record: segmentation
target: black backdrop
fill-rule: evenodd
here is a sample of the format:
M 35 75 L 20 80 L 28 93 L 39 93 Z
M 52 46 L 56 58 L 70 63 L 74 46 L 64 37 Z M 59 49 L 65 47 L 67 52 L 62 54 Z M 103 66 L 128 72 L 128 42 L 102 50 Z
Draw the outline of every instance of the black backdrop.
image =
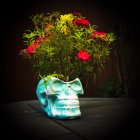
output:
M 5 0 L 1 5 L 0 13 L 0 21 L 1 29 L 0 27 L 1 41 L 0 47 L 1 65 L 0 71 L 1 77 L 1 96 L 0 100 L 5 102 L 14 101 L 25 100 L 36 99 L 35 90 L 37 81 L 34 77 L 32 70 L 28 62 L 17 55 L 22 45 L 22 35 L 25 29 L 30 28 L 32 24 L 28 17 L 32 15 L 37 13 L 54 11 L 59 10 L 67 13 L 71 12 L 76 11 L 80 12 L 88 18 L 93 22 L 101 27 L 100 30 L 105 29 L 108 31 L 113 31 L 119 35 L 120 35 L 119 29 L 125 27 L 126 32 L 125 37 L 126 42 L 131 43 L 130 48 L 130 58 L 132 66 L 132 73 L 130 73 L 133 77 L 132 84 L 134 88 L 130 89 L 135 91 L 133 98 L 139 96 L 139 54 L 140 50 L 139 39 L 139 6 L 134 0 L 125 2 L 123 1 L 116 1 L 108 2 L 107 0 L 98 2 L 93 0 L 92 1 L 88 0 L 47 0 L 13 0 L 9 2 Z M 9 124 L 6 134 L 12 134 L 13 131 L 11 131 L 14 126 Z M 5 118 L 3 125 L 1 125 L 1 129 L 8 121 L 6 121 L 11 118 L 7 118 L 7 120 Z M 134 121 L 136 125 L 139 123 L 138 119 Z M 125 132 L 127 131 L 127 127 L 126 129 L 124 125 Z M 134 53 L 131 55 L 131 51 Z M 2 110 L 1 113 L 5 113 Z M 136 113 L 134 116 L 138 116 Z M 133 130 L 137 132 L 139 130 Z M 133 123 L 132 127 L 135 125 Z M 124 47 L 123 45 L 120 47 Z
M 108 1 L 101 1 L 87 0 L 83 1 L 77 0 L 66 0 L 68 1 L 62 0 L 14 0 L 12 1 L 4 1 L 1 5 L 1 12 L 0 16 L 1 22 L 1 26 L 0 30 L 1 36 L 0 54 L 1 58 L 1 81 L 2 89 L 1 87 L 2 95 L 1 101 L 11 101 L 36 99 L 35 90 L 37 82 L 33 74 L 32 69 L 28 62 L 22 59 L 18 54 L 20 49 L 23 44 L 22 35 L 25 30 L 31 28 L 32 24 L 29 18 L 29 16 L 39 13 L 46 12 L 57 11 L 61 11 L 62 13 L 77 12 L 81 12 L 85 16 L 93 23 L 93 22 L 99 26 L 101 30 L 104 29 L 107 31 L 113 31 L 119 35 L 119 30 L 121 26 L 125 26 L 128 34 L 126 34 L 126 40 L 128 44 L 131 39 L 135 44 L 131 46 L 131 49 L 135 50 L 132 56 L 132 64 L 133 62 L 133 57 L 135 57 L 134 62 L 136 71 L 133 71 L 135 74 L 133 85 L 138 88 L 134 91 L 137 92 L 134 97 L 137 97 L 139 90 L 138 86 L 139 76 L 139 33 L 139 12 L 138 3 L 135 1 L 131 2 L 115 1 L 110 2 Z M 132 32 L 133 36 L 129 37 Z

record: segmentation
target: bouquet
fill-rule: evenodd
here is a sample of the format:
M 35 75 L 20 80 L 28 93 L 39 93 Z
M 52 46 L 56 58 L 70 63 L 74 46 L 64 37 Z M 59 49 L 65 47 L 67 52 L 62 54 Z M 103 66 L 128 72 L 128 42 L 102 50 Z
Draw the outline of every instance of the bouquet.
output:
M 108 58 L 112 48 L 111 45 L 116 39 L 116 36 L 112 33 L 101 32 L 97 30 L 97 26 L 93 24 L 92 26 L 89 20 L 80 13 L 74 13 L 62 14 L 58 11 L 55 12 L 38 14 L 30 17 L 32 21 L 33 25 L 33 30 L 27 30 L 23 33 L 23 37 L 25 45 L 24 48 L 20 49 L 20 55 L 29 60 L 33 66 L 37 75 L 41 78 L 47 76 L 54 76 L 66 81 L 72 80 L 78 77 L 80 78 L 85 77 L 91 74 L 95 77 L 97 71 L 103 67 L 105 62 Z

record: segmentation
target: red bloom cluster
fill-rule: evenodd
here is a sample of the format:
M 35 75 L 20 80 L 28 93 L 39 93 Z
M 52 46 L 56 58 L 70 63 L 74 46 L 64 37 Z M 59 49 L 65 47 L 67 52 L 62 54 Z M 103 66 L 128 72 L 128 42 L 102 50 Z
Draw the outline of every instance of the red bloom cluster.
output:
M 88 61 L 90 57 L 90 54 L 85 51 L 81 50 L 80 50 L 77 55 L 78 59 L 82 61 Z
M 34 53 L 37 47 L 37 43 L 35 41 L 32 45 L 28 46 L 26 50 L 27 50 L 27 54 L 31 55 L 32 54 Z
M 44 39 L 40 37 L 36 39 L 36 40 L 33 44 L 29 46 L 25 49 L 20 51 L 21 53 L 25 53 L 29 55 L 32 55 L 36 50 L 37 46 L 42 44 L 42 42 Z
M 94 32 L 96 33 L 92 33 L 89 38 L 94 39 L 98 37 L 105 39 L 106 39 L 106 33 L 104 32 Z
M 89 21 L 84 18 L 76 18 L 73 20 L 73 24 L 77 25 L 77 26 L 81 25 L 82 26 L 86 26 L 86 28 L 89 24 Z

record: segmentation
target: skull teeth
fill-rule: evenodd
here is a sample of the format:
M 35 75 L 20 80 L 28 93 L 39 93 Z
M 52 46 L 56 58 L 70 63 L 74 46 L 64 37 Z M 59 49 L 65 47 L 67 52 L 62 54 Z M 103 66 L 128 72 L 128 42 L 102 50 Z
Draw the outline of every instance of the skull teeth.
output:
M 70 109 L 75 108 L 79 108 L 79 101 L 77 100 L 57 100 L 54 105 L 55 105 L 56 108 L 60 108 L 63 109 L 61 108 Z
M 65 106 L 79 106 L 79 101 L 77 100 L 60 100 L 56 102 L 58 104 L 56 105 Z
M 65 104 L 79 104 L 79 101 L 77 100 L 58 100 L 58 103 L 62 104 L 60 103 Z
M 75 109 L 81 107 L 79 106 L 67 106 L 59 107 L 59 106 L 55 108 L 57 109 Z

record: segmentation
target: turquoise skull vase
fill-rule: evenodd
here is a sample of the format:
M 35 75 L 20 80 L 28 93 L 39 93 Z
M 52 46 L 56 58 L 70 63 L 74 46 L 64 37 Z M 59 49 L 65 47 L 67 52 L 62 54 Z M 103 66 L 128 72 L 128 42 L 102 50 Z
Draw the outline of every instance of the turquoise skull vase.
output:
M 79 78 L 77 78 L 74 80 L 69 82 L 65 82 L 55 77 L 50 77 L 52 78 L 47 78 L 47 80 L 41 79 L 38 84 L 37 86 L 36 93 L 39 101 L 43 110 L 47 113 L 49 117 L 51 117 L 59 119 L 73 119 L 81 116 L 80 105 L 78 95 L 82 94 L 84 93 L 83 88 L 81 82 Z

